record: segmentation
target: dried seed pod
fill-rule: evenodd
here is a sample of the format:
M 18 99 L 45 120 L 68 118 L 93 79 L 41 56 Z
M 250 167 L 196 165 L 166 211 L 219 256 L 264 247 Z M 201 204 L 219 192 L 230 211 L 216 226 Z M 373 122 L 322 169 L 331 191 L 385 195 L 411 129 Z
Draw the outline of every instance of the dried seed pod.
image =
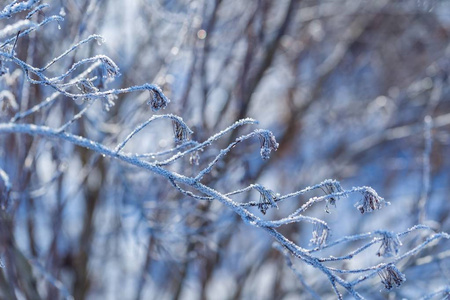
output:
M 276 202 L 279 196 L 279 194 L 278 194 L 273 191 L 262 186 L 258 184 L 254 184 L 253 187 L 255 189 L 260 193 L 260 202 L 258 203 L 258 207 L 260 211 L 264 214 L 266 214 L 266 211 L 271 207 L 279 209 L 278 208 L 278 206 Z
M 328 195 L 331 195 L 336 193 L 340 193 L 344 192 L 339 182 L 335 180 L 334 180 L 329 179 L 324 181 L 324 185 L 321 187 L 324 192 Z M 327 199 L 326 210 L 327 214 L 329 211 L 329 205 L 337 206 L 336 205 L 336 201 L 340 199 L 342 197 L 348 197 L 345 195 L 341 196 L 332 197 Z
M 175 142 L 176 144 L 180 144 L 185 142 L 188 140 L 188 136 L 194 132 L 183 122 L 182 118 L 174 116 L 171 116 L 173 127 Z
M 151 106 L 152 110 L 156 112 L 157 111 L 166 107 L 170 101 L 169 100 L 162 92 L 160 88 L 156 86 L 153 86 L 150 90 L 149 88 L 150 96 L 150 100 L 146 103 Z
M 98 88 L 96 88 L 92 82 L 92 81 L 85 79 L 81 79 L 76 86 L 81 92 L 85 94 L 90 93 L 98 92 Z
M 382 207 L 390 204 L 391 203 L 385 201 L 384 198 L 380 197 L 376 192 L 375 190 L 370 187 L 364 187 L 364 190 L 360 192 L 362 193 L 363 197 L 356 205 L 357 209 L 363 214 L 367 212 L 372 212 L 372 211 L 381 209 Z
M 271 132 L 267 130 L 262 130 L 261 129 L 254 131 L 257 133 L 261 143 L 261 149 L 260 153 L 262 158 L 265 159 L 269 159 L 271 151 L 275 151 L 277 150 L 279 145 L 276 141 L 275 137 L 272 132 Z
M 399 247 L 403 245 L 402 244 L 398 237 L 398 235 L 391 232 L 385 232 L 381 233 L 383 238 L 382 243 L 377 253 L 378 256 L 388 257 L 395 256 L 397 255 L 399 251 Z
M 84 94 L 96 93 L 100 90 L 96 87 L 94 85 L 91 81 L 86 79 L 83 79 L 75 86 Z M 83 97 L 82 100 L 87 101 L 88 99 L 87 97 Z
M 100 59 L 100 60 L 102 63 L 102 69 L 104 70 L 103 75 L 104 78 L 114 78 L 119 76 L 120 75 L 119 68 L 111 59 L 105 56 L 101 56 Z
M 405 275 L 399 271 L 395 265 L 391 263 L 391 264 L 387 265 L 387 267 L 377 272 L 380 277 L 382 282 L 387 290 L 391 290 L 395 287 L 399 287 L 406 279 Z

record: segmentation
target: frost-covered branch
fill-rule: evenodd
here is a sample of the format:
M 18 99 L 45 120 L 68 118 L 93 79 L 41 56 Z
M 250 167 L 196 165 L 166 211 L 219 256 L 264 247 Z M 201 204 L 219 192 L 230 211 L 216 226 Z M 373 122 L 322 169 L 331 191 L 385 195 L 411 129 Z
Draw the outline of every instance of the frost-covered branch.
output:
M 12 1 L 12 3 L 8 5 L 6 5 L 0 13 L 0 19 L 9 18 L 13 15 L 26 10 L 29 10 L 38 3 L 41 1 L 39 0 L 31 0 L 20 2 L 16 1 Z
M 90 166 L 100 161 L 99 157 L 120 162 L 112 166 L 119 168 L 133 167 L 159 176 L 190 201 L 176 200 L 179 205 L 204 201 L 205 208 L 194 215 L 201 220 L 198 230 L 204 230 L 211 221 L 206 216 L 214 201 L 221 203 L 217 208 L 221 215 L 223 206 L 246 223 L 270 235 L 276 242 L 275 248 L 283 254 L 286 263 L 294 272 L 300 282 L 313 298 L 320 298 L 303 274 L 293 265 L 297 262 L 305 263 L 321 273 L 329 282 L 329 288 L 339 300 L 345 297 L 344 291 L 356 299 L 364 299 L 359 290 L 360 284 L 378 275 L 381 283 L 387 290 L 400 287 L 407 279 L 402 270 L 401 261 L 417 254 L 439 240 L 448 240 L 450 236 L 446 232 L 433 233 L 409 248 L 403 245 L 404 237 L 415 234 L 419 230 L 432 230 L 424 225 L 416 225 L 400 233 L 381 229 L 346 236 L 332 240 L 333 225 L 324 217 L 314 215 L 313 206 L 324 205 L 326 213 L 331 213 L 329 207 L 338 205 L 341 200 L 350 201 L 350 195 L 360 195 L 352 212 L 358 214 L 376 213 L 390 204 L 370 186 L 360 186 L 344 189 L 338 181 L 331 179 L 282 195 L 275 184 L 269 188 L 259 183 L 229 185 L 225 182 L 220 188 L 227 190 L 221 192 L 213 185 L 225 177 L 209 179 L 207 175 L 226 158 L 234 154 L 233 148 L 258 140 L 260 147 L 260 159 L 267 160 L 280 146 L 272 132 L 263 128 L 239 133 L 240 127 L 259 123 L 250 117 L 239 120 L 217 133 L 210 132 L 198 142 L 189 126 L 190 120 L 171 113 L 141 117 L 129 134 L 115 131 L 125 137 L 100 138 L 85 131 L 67 130 L 73 124 L 91 118 L 90 113 L 100 98 L 106 112 L 118 101 L 122 101 L 126 94 L 138 92 L 148 93 L 148 104 L 153 112 L 166 108 L 171 102 L 158 85 L 147 83 L 116 88 L 107 88 L 107 84 L 121 75 L 118 65 L 108 56 L 101 54 L 80 58 L 75 56 L 75 51 L 93 42 L 103 42 L 100 35 L 91 35 L 75 43 L 53 59 L 47 57 L 37 68 L 33 59 L 18 57 L 15 50 L 22 38 L 37 30 L 48 29 L 46 24 L 64 21 L 61 16 L 44 17 L 38 24 L 28 20 L 21 20 L 0 30 L 0 76 L 10 77 L 9 66 L 18 71 L 26 81 L 23 88 L 25 94 L 29 85 L 35 85 L 46 92 L 33 94 L 31 101 L 24 101 L 27 97 L 8 89 L 13 84 L 5 83 L 6 90 L 0 91 L 0 105 L 9 109 L 4 123 L 0 123 L 0 133 L 8 142 L 8 151 L 16 145 L 15 137 L 19 134 L 65 142 L 87 149 L 97 155 L 90 160 Z M 58 185 L 56 196 L 59 215 L 53 219 L 55 233 L 62 216 L 62 187 L 64 179 L 60 153 L 55 150 L 52 154 L 58 171 L 34 189 L 27 186 L 35 181 L 27 179 L 26 184 L 17 185 L 14 181 L 18 174 L 8 174 L 8 168 L 0 168 L 1 205 L 2 213 L 8 209 L 10 194 L 19 199 L 22 194 L 33 197 L 53 184 Z M 128 153 L 123 150 L 147 126 L 172 126 L 174 143 L 168 148 L 161 144 L 162 150 L 148 153 L 132 150 Z M 426 119 L 424 162 L 424 192 L 420 206 L 422 220 L 424 216 L 430 185 L 431 131 L 433 127 L 430 119 Z M 30 0 L 21 2 L 13 1 L 0 12 L 0 19 L 10 18 L 17 13 L 29 11 L 27 18 L 39 19 L 34 14 L 49 6 Z M 20 151 L 20 167 L 36 170 L 37 163 L 32 151 L 38 148 L 35 138 Z M 293 240 L 283 229 L 298 222 L 312 227 L 310 239 Z M 33 259 L 34 265 L 51 285 L 59 290 L 68 298 L 73 297 L 60 280 Z M 60 112 L 55 104 L 59 96 L 73 100 L 79 106 L 74 109 L 63 110 L 64 118 L 55 126 L 52 118 Z M 347 263 L 356 261 L 358 255 L 372 253 L 374 257 L 383 261 L 364 265 L 356 265 Z M 101 178 L 109 183 L 126 179 L 124 175 L 110 179 L 106 170 Z M 77 189 L 85 183 L 90 168 L 75 185 Z M 288 214 L 282 207 L 290 199 L 293 213 Z M 57 69 L 64 59 L 69 59 L 70 66 L 65 69 Z M 123 199 L 134 188 L 124 183 Z M 227 143 L 221 145 L 220 140 L 229 133 L 233 135 Z M 437 295 L 448 293 L 448 288 L 425 297 L 429 299 Z M 6 231 L 6 218 L 2 217 L 0 230 Z M 100 193 L 93 193 L 89 205 L 100 197 Z M 89 226 L 80 236 L 89 240 Z M 148 271 L 151 258 L 148 253 L 144 273 Z M 160 203 L 156 201 L 152 213 L 158 214 Z M 198 31 L 199 40 L 206 39 L 206 32 Z M 152 235 L 148 242 L 150 248 L 157 235 Z M 160 119 L 168 119 L 172 123 L 152 122 Z M 189 241 L 188 252 L 197 247 Z M 245 117 L 248 107 L 244 107 L 240 118 Z M 55 240 L 50 246 L 57 250 L 59 246 Z M 33 228 L 32 218 L 28 216 L 29 228 Z M 89 182 L 87 190 L 98 184 Z M 198 158 L 200 152 L 204 152 L 201 163 Z M 89 161 L 84 152 L 80 159 Z M 139 200 L 136 206 L 143 207 L 143 201 Z M 282 44 L 290 42 L 288 35 Z M 191 164 L 184 163 L 189 156 Z M 56 112 L 49 117 L 47 111 Z M 302 200 L 309 192 L 311 197 Z M 170 51 L 177 54 L 178 48 Z M 109 190 L 104 193 L 115 193 Z M 205 70 L 206 62 L 202 62 Z

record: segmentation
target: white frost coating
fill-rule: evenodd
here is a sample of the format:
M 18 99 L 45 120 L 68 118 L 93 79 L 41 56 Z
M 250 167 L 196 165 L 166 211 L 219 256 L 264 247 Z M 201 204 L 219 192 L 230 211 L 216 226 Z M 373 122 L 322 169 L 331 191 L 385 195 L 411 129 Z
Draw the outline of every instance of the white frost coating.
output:
M 4 38 L 4 37 L 17 34 L 17 32 L 25 30 L 32 26 L 36 26 L 36 24 L 35 23 L 30 21 L 31 20 L 21 20 L 13 24 L 5 26 L 1 31 L 0 29 L 0 38 Z
M 30 12 L 27 14 L 26 19 L 30 19 L 33 15 L 42 10 L 45 8 L 49 7 L 49 5 L 47 4 L 42 4 L 40 5 L 35 8 Z M 63 17 L 61 14 L 60 15 Z
M 155 165 L 128 155 L 117 153 L 101 144 L 83 137 L 64 132 L 60 132 L 49 127 L 43 126 L 37 126 L 33 124 L 21 124 L 8 123 L 4 124 L 0 124 L 0 133 L 23 133 L 33 135 L 37 135 L 65 140 L 74 144 L 91 150 L 103 155 L 117 158 L 123 161 L 141 168 L 143 168 L 166 177 L 174 177 L 178 179 L 183 183 L 192 184 L 192 180 L 187 180 L 187 178 L 174 172 L 167 171 Z
M 292 255 L 319 270 L 327 277 L 338 299 L 343 299 L 339 289 L 344 289 L 357 300 L 363 298 L 356 290 L 357 285 L 379 274 L 386 289 L 402 284 L 405 278 L 397 266 L 400 261 L 419 252 L 438 239 L 449 239 L 448 233 L 434 233 L 419 245 L 400 254 L 401 238 L 417 230 L 431 230 L 426 226 L 418 225 L 398 234 L 381 230 L 346 237 L 329 242 L 331 229 L 325 221 L 304 214 L 311 206 L 325 202 L 324 206 L 337 205 L 337 201 L 353 193 L 361 194 L 362 200 L 356 204 L 361 213 L 370 212 L 383 208 L 387 203 L 371 187 L 357 187 L 347 190 L 343 189 L 338 181 L 328 179 L 318 184 L 282 196 L 260 184 L 252 184 L 243 188 L 222 193 L 200 182 L 225 155 L 241 142 L 257 136 L 261 144 L 261 158 L 268 159 L 271 152 L 277 150 L 278 144 L 272 132 L 260 129 L 239 137 L 224 148 L 219 149 L 219 154 L 206 163 L 204 168 L 193 178 L 163 168 L 171 163 L 203 150 L 231 131 L 243 125 L 256 124 L 255 119 L 242 119 L 202 142 L 189 141 L 187 136 L 193 132 L 179 116 L 169 114 L 153 116 L 138 126 L 121 142 L 113 149 L 90 139 L 72 134 L 64 131 L 73 123 L 84 116 L 94 102 L 99 99 L 108 107 L 114 104 L 111 99 L 118 94 L 137 92 L 150 92 L 150 98 L 148 103 L 153 111 L 165 108 L 170 101 L 158 86 L 151 84 L 146 84 L 118 89 L 106 89 L 102 78 L 111 79 L 120 75 L 118 66 L 108 56 L 100 55 L 80 59 L 62 73 L 49 75 L 49 68 L 82 46 L 92 41 L 103 41 L 102 36 L 92 35 L 78 42 L 40 68 L 31 65 L 15 56 L 13 49 L 17 39 L 27 35 L 49 23 L 62 21 L 61 16 L 50 16 L 38 24 L 27 21 L 21 21 L 0 30 L 0 37 L 10 37 L 0 45 L 0 68 L 4 69 L 3 62 L 8 61 L 23 71 L 29 83 L 49 87 L 55 91 L 51 96 L 25 111 L 15 115 L 9 123 L 0 123 L 0 134 L 19 133 L 65 141 L 88 149 L 105 157 L 115 159 L 162 176 L 181 193 L 199 200 L 218 201 L 240 216 L 245 223 L 262 229 L 272 236 L 285 257 Z M 125 153 L 121 152 L 129 140 L 153 121 L 162 118 L 171 119 L 174 131 L 176 147 L 152 154 Z M 43 108 L 51 106 L 60 95 L 68 97 L 81 106 L 80 111 L 58 129 L 32 124 L 16 124 L 18 120 L 38 112 Z M 305 222 L 313 224 L 311 247 L 305 248 L 291 241 L 275 229 L 296 222 Z M 311 197 L 288 216 L 266 220 L 261 215 L 273 208 L 278 208 L 281 201 L 311 192 L 321 190 L 326 195 Z M 363 268 L 335 267 L 370 249 L 375 244 L 380 245 L 375 255 L 391 258 L 389 264 L 383 263 Z M 34 9 L 28 14 L 29 18 L 36 12 L 46 7 L 45 4 L 35 7 L 39 1 L 14 1 L 0 12 L 0 19 L 25 10 Z M 360 247 L 340 256 L 325 256 L 321 250 L 334 247 L 341 249 L 342 244 L 359 241 Z M 230 197 L 252 190 L 259 191 L 260 200 L 240 203 Z M 7 193 L 13 188 L 8 175 L 0 168 L 0 178 L 4 185 Z M 0 95 L 14 108 L 13 96 L 8 90 Z M 174 154 L 169 158 L 158 162 L 157 155 Z M 48 276 L 48 281 L 58 287 L 61 283 Z M 102 72 L 98 77 L 92 74 L 95 69 Z M 342 274 L 355 274 L 360 277 L 349 277 Z M 154 162 L 144 160 L 150 156 Z M 78 69 L 86 70 L 77 75 Z M 82 92 L 75 94 L 76 88 Z M 102 82 L 96 86 L 97 81 Z
M 50 96 L 48 97 L 43 101 L 37 104 L 26 111 L 17 113 L 11 120 L 11 122 L 15 122 L 20 119 L 37 112 L 41 110 L 43 108 L 48 106 L 52 104 L 60 94 L 59 92 L 55 92 Z M 70 81 L 69 82 L 66 86 L 76 85 L 78 83 L 91 73 L 94 69 L 100 65 L 100 62 L 95 62 L 92 66 L 82 73 Z
M 385 235 L 382 231 L 343 238 L 330 244 L 325 244 L 328 233 L 328 226 L 321 220 L 302 215 L 298 212 L 303 211 L 313 204 L 334 197 L 340 197 L 355 192 L 363 193 L 368 191 L 368 187 L 358 187 L 350 190 L 312 198 L 298 211 L 286 218 L 275 221 L 265 221 L 250 212 L 242 205 L 215 190 L 200 183 L 194 178 L 187 177 L 172 171 L 167 170 L 155 164 L 140 160 L 136 156 L 122 154 L 108 148 L 103 145 L 91 140 L 64 132 L 60 132 L 48 127 L 29 124 L 19 124 L 9 123 L 0 125 L 0 133 L 23 133 L 33 135 L 37 135 L 64 140 L 89 149 L 108 157 L 115 158 L 127 163 L 150 171 L 160 175 L 175 183 L 181 183 L 187 185 L 206 196 L 219 201 L 239 215 L 245 223 L 262 228 L 272 236 L 292 254 L 306 263 L 320 270 L 329 278 L 332 285 L 339 284 L 358 300 L 363 298 L 356 292 L 355 287 L 362 282 L 385 271 L 388 265 L 381 264 L 366 268 L 346 270 L 333 268 L 325 265 L 326 262 L 349 259 L 367 249 L 374 243 L 383 243 L 384 237 L 374 239 L 346 256 L 335 258 L 317 257 L 312 254 L 320 249 L 329 248 L 351 240 L 357 240 L 366 239 L 378 234 Z M 276 227 L 298 221 L 306 221 L 318 225 L 321 230 L 317 230 L 313 240 L 317 241 L 318 247 L 312 250 L 308 250 L 297 245 L 274 229 Z M 438 233 L 433 235 L 421 244 L 400 256 L 394 258 L 393 264 L 424 249 L 428 244 L 437 239 L 450 239 L 449 235 L 445 233 Z M 347 274 L 350 273 L 363 274 L 357 280 L 349 281 L 343 279 L 339 274 Z M 415 230 L 429 228 L 425 226 L 416 226 L 403 233 L 398 234 L 398 238 Z M 326 181 L 321 185 L 316 185 L 319 187 L 330 182 Z
M 58 92 L 63 95 L 73 99 L 86 98 L 91 98 L 93 99 L 106 97 L 112 95 L 116 95 L 140 91 L 151 91 L 155 93 L 165 101 L 169 101 L 157 85 L 149 84 L 145 84 L 137 86 L 133 86 L 128 88 L 118 89 L 88 93 L 71 93 L 66 91 L 67 84 L 57 84 L 67 77 L 76 69 L 83 64 L 100 62 L 100 67 L 103 67 L 107 69 L 109 76 L 118 76 L 119 74 L 115 64 L 111 64 L 112 61 L 106 56 L 102 55 L 84 59 L 74 64 L 67 72 L 60 76 L 53 78 L 48 78 L 38 69 L 27 64 L 16 57 L 5 52 L 0 52 L 0 56 L 10 60 L 20 66 L 25 72 L 29 81 L 34 84 L 46 85 L 51 87 Z M 31 78 L 29 73 L 33 73 L 42 80 L 35 80 Z
M 35 25 L 26 30 L 22 31 L 17 37 L 19 38 L 27 35 L 45 25 L 51 22 L 62 22 L 63 20 L 64 19 L 60 16 L 52 16 L 45 18 L 43 21 L 38 24 Z M 15 36 L 11 38 L 5 41 L 4 41 L 2 45 L 0 45 L 0 48 L 2 48 L 6 45 L 16 40 L 16 36 Z
M 90 35 L 90 36 L 86 38 L 75 44 L 68 49 L 60 55 L 52 60 L 44 67 L 40 69 L 39 68 L 39 72 L 42 72 L 49 68 L 50 66 L 58 61 L 62 58 L 82 45 L 92 41 L 95 40 L 98 42 L 103 42 L 104 40 L 102 36 L 98 35 Z
M 181 152 L 175 155 L 168 159 L 158 163 L 160 166 L 169 164 L 169 163 L 173 162 L 181 157 L 185 155 L 204 148 L 209 146 L 215 141 L 219 139 L 226 134 L 231 131 L 237 128 L 237 127 L 249 124 L 255 124 L 259 123 L 255 120 L 250 118 L 246 118 L 235 122 L 235 123 L 223 130 L 207 139 L 207 140 L 190 149 L 183 152 Z
M 182 128 L 189 134 L 193 133 L 191 129 L 186 125 L 181 117 L 176 116 L 172 114 L 168 114 L 164 115 L 157 115 L 153 116 L 138 126 L 125 138 L 123 142 L 118 145 L 114 150 L 116 153 L 121 151 L 128 141 L 136 134 L 144 128 L 153 121 L 157 119 L 165 118 L 170 119 L 177 124 Z
M 221 150 L 219 154 L 217 155 L 213 161 L 211 161 L 207 167 L 198 173 L 198 175 L 194 178 L 198 181 L 202 179 L 206 174 L 210 172 L 215 164 L 222 158 L 230 152 L 232 148 L 234 148 L 237 144 L 254 136 L 255 136 L 255 133 L 250 133 L 250 134 L 237 138 L 235 142 L 233 142 L 226 148 Z
M 0 19 L 9 18 L 14 14 L 27 10 L 31 9 L 34 5 L 38 3 L 40 0 L 27 0 L 29 1 L 25 1 L 17 3 L 17 1 L 14 1 L 10 4 L 5 7 L 0 13 Z

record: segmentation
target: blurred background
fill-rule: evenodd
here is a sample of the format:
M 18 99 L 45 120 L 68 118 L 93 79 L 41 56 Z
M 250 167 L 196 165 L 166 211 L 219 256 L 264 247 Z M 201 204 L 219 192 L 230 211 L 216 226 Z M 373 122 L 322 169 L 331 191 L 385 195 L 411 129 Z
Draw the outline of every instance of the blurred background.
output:
M 448 85 L 450 68 L 450 2 L 438 0 L 328 0 L 324 1 L 302 0 L 131 0 L 49 0 L 50 6 L 32 17 L 36 23 L 53 14 L 64 16 L 63 22 L 49 24 L 17 41 L 16 56 L 34 66 L 42 66 L 91 33 L 105 36 L 105 44 L 88 43 L 48 70 L 54 77 L 65 72 L 75 61 L 101 53 L 113 58 L 123 74 L 107 88 L 119 88 L 148 83 L 157 83 L 172 101 L 163 112 L 178 114 L 194 130 L 194 140 L 202 141 L 236 121 L 249 116 L 261 122 L 257 127 L 272 130 L 280 146 L 267 162 L 259 157 L 259 141 L 241 143 L 202 180 L 205 184 L 226 193 L 256 182 L 284 195 L 329 178 L 339 180 L 346 190 L 354 186 L 371 186 L 392 205 L 364 216 L 354 207 L 357 197 L 340 200 L 326 212 L 325 205 L 312 206 L 308 215 L 324 219 L 332 229 L 332 240 L 348 235 L 381 229 L 401 232 L 416 224 L 427 224 L 437 231 L 450 231 L 450 154 L 450 90 Z M 166 179 L 64 142 L 16 134 L 0 135 L 0 167 L 10 176 L 12 192 L 1 200 L 8 207 L 0 231 L 3 266 L 0 273 L 0 298 L 9 299 L 89 299 L 312 299 L 305 283 L 324 299 L 336 298 L 325 275 L 302 262 L 293 260 L 303 279 L 303 284 L 286 264 L 283 256 L 272 247 L 272 238 L 259 229 L 243 223 L 235 213 L 217 202 L 204 202 L 181 195 Z M 371 299 L 418 298 L 450 285 L 449 241 L 442 241 L 397 265 L 408 279 L 399 289 L 385 293 L 378 277 L 359 286 L 360 293 Z M 121 95 L 107 113 L 95 102 L 85 117 L 75 122 L 69 131 L 113 147 L 154 113 L 146 104 L 148 93 Z M 15 112 L 27 110 L 53 93 L 52 88 L 29 84 L 16 66 L 8 63 L 9 73 L 0 78 L 0 89 L 12 92 L 18 107 L 2 107 L 0 122 L 8 122 Z M 172 128 L 162 121 L 146 128 L 123 149 L 127 152 L 146 153 L 159 151 L 173 147 Z M 19 122 L 58 127 L 80 111 L 79 104 L 61 95 L 52 106 Z M 250 126 L 227 135 L 210 150 L 198 153 L 198 164 L 184 160 L 169 168 L 190 177 L 238 136 L 257 128 Z M 279 229 L 286 237 L 307 248 L 313 225 L 296 223 Z M 265 216 L 268 220 L 286 216 L 318 192 L 285 201 Z M 347 262 L 346 268 L 370 266 L 387 260 L 376 256 L 377 246 Z M 420 233 L 402 240 L 401 254 L 424 240 Z M 26 16 L 26 12 L 0 21 L 0 30 Z M 260 195 L 255 191 L 235 198 L 240 201 L 257 201 Z M 336 256 L 357 248 L 357 242 L 342 246 Z M 0 0 L 1 8 L 11 1 Z

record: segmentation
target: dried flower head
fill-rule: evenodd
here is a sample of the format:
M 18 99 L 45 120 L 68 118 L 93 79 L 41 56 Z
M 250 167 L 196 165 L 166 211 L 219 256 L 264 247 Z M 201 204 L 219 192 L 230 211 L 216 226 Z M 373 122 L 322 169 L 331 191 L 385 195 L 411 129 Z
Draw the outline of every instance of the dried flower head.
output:
M 261 143 L 261 151 L 260 151 L 262 159 L 268 159 L 270 156 L 271 151 L 275 151 L 277 150 L 279 145 L 276 141 L 275 137 L 272 132 L 271 132 L 267 130 L 263 130 L 259 129 L 254 131 L 257 133 Z
M 111 59 L 106 56 L 99 56 L 100 60 L 102 63 L 102 67 L 103 73 L 102 77 L 105 78 L 114 78 L 120 76 L 119 68 Z
M 161 89 L 160 88 L 156 86 L 151 86 L 153 87 L 149 89 L 150 95 L 150 100 L 146 103 L 151 106 L 152 110 L 156 112 L 157 111 L 161 109 L 164 109 L 170 101 L 169 100 L 163 93 Z
M 96 87 L 95 87 L 91 80 L 83 79 L 81 80 L 80 80 L 76 86 L 83 94 L 87 94 L 94 93 L 98 92 L 100 90 Z M 85 98 L 84 96 L 83 100 L 87 100 L 86 96 Z
M 387 267 L 378 271 L 378 275 L 380 276 L 382 282 L 387 290 L 391 290 L 395 287 L 399 287 L 406 279 L 405 275 L 399 271 L 395 265 L 391 263 L 391 264 L 387 265 Z
M 84 94 L 98 92 L 99 88 L 95 87 L 91 80 L 85 79 L 83 79 L 79 81 L 77 85 L 76 85 L 79 90 Z
M 182 118 L 175 116 L 171 116 L 172 121 L 174 134 L 175 142 L 177 144 L 185 142 L 188 140 L 188 136 L 194 132 L 183 122 Z
M 382 233 L 382 243 L 377 253 L 378 256 L 388 257 L 395 256 L 397 255 L 399 251 L 399 247 L 403 245 L 402 244 L 398 237 L 398 235 L 387 231 Z
M 266 212 L 270 207 L 279 209 L 278 208 L 278 206 L 276 202 L 279 196 L 279 194 L 275 193 L 275 192 L 260 185 L 257 184 L 253 185 L 254 190 L 255 188 L 260 194 L 260 202 L 258 203 L 258 207 L 260 211 L 264 214 L 266 214 Z
M 375 190 L 370 187 L 364 187 L 364 188 L 361 192 L 363 196 L 363 199 L 362 199 L 355 205 L 362 214 L 366 212 L 372 212 L 372 211 L 381 209 L 382 207 L 390 204 L 391 203 L 385 201 L 384 198 L 380 197 L 376 192 Z
M 313 224 L 315 225 L 314 226 L 312 234 L 313 236 L 310 242 L 313 245 L 320 247 L 326 244 L 326 242 L 329 236 L 329 233 L 330 229 L 325 223 L 317 222 Z
M 340 193 L 344 192 L 339 182 L 335 180 L 328 179 L 323 182 L 322 190 L 328 195 L 332 195 L 336 193 Z M 327 199 L 326 210 L 327 214 L 329 211 L 329 205 L 337 206 L 336 205 L 336 201 L 340 199 L 342 197 L 347 197 L 347 195 L 340 195 L 342 196 L 338 196 L 332 197 Z

